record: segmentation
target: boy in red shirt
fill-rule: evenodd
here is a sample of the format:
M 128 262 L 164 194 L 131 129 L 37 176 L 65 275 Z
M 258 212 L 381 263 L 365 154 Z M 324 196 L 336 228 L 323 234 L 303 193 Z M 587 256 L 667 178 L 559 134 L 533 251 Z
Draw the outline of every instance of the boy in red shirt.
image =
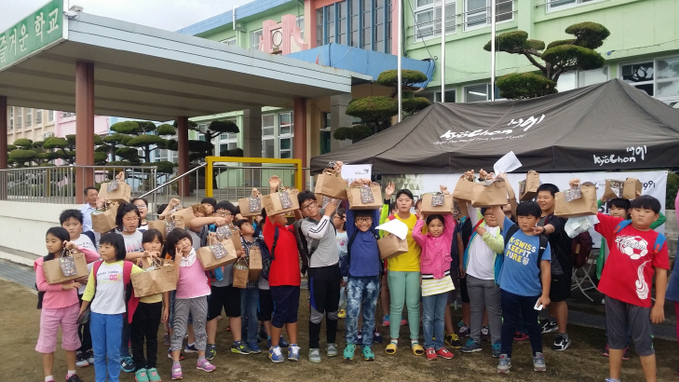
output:
M 598 213 L 597 217 L 599 221 L 595 228 L 605 239 L 610 251 L 598 288 L 605 295 L 606 317 L 609 347 L 609 368 L 610 378 L 606 381 L 619 382 L 623 355 L 626 345 L 627 327 L 630 327 L 636 350 L 639 355 L 646 382 L 656 382 L 656 359 L 653 347 L 651 323 L 658 324 L 664 320 L 664 307 L 669 261 L 667 245 L 663 236 L 650 228 L 651 224 L 658 219 L 661 206 L 658 200 L 650 196 L 641 196 L 631 201 L 631 223 L 621 218 Z M 655 302 L 652 307 L 651 292 L 654 273 L 656 277 L 656 289 Z M 579 183 L 578 179 L 573 179 L 571 185 Z

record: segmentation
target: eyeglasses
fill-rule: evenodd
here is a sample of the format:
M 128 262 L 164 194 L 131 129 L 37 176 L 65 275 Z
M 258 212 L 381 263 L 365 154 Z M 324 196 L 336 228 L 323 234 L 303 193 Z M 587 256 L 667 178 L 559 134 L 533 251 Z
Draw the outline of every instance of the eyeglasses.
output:
M 233 214 L 230 212 L 214 212 L 213 215 L 219 217 L 231 216 Z
M 315 206 L 316 206 L 317 202 L 318 201 L 312 201 L 307 204 L 300 207 L 301 210 L 309 210 Z
M 127 218 L 126 218 L 121 219 L 125 222 L 129 222 L 129 223 L 137 221 L 138 223 L 139 219 L 140 218 L 134 217 L 129 217 Z
M 138 208 L 136 209 L 142 210 L 143 208 L 143 210 L 147 209 L 147 206 L 143 205 L 134 205 Z
M 356 220 L 358 222 L 372 222 L 372 218 L 370 217 L 357 217 Z

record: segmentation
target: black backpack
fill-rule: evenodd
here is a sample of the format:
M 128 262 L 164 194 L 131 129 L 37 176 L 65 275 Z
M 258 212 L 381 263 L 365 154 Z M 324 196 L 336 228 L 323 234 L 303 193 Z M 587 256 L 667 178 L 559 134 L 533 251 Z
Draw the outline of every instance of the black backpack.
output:
M 305 219 L 301 219 L 294 222 L 293 224 L 294 232 L 293 232 L 296 240 L 298 251 L 300 255 L 302 263 L 301 272 L 302 274 L 306 275 L 309 265 L 310 258 L 315 250 L 315 248 L 309 249 L 307 241 L 301 227 L 302 223 Z

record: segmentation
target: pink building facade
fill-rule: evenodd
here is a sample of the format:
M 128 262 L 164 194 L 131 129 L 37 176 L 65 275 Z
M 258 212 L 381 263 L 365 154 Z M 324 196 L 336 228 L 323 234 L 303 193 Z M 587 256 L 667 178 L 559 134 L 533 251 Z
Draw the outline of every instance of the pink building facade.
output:
M 56 111 L 55 128 L 54 132 L 56 137 L 64 137 L 70 134 L 76 134 L 76 118 L 75 113 Z M 94 123 L 94 133 L 101 136 L 108 135 L 109 127 L 109 117 L 103 116 L 95 116 Z

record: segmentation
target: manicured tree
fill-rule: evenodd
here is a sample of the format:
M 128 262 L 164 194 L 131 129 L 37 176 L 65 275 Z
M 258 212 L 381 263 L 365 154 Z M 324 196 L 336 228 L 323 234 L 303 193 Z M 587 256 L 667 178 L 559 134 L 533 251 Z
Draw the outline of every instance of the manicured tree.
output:
M 27 149 L 19 148 L 9 152 L 9 159 L 13 161 L 16 167 L 27 167 L 31 165 L 29 164 L 37 158 L 37 152 L 32 149 Z
M 561 74 L 576 70 L 590 70 L 602 67 L 606 61 L 595 49 L 599 48 L 610 34 L 607 28 L 600 24 L 592 22 L 582 22 L 567 27 L 565 32 L 575 38 L 554 41 L 546 46 L 543 41 L 528 39 L 528 33 L 520 30 L 504 33 L 496 37 L 496 50 L 509 53 L 522 55 L 527 58 L 529 62 L 539 70 L 539 74 L 531 73 L 513 73 L 498 78 L 497 83 L 502 98 L 521 99 L 538 97 L 557 92 L 556 85 Z M 488 52 L 491 48 L 490 41 L 484 47 Z

